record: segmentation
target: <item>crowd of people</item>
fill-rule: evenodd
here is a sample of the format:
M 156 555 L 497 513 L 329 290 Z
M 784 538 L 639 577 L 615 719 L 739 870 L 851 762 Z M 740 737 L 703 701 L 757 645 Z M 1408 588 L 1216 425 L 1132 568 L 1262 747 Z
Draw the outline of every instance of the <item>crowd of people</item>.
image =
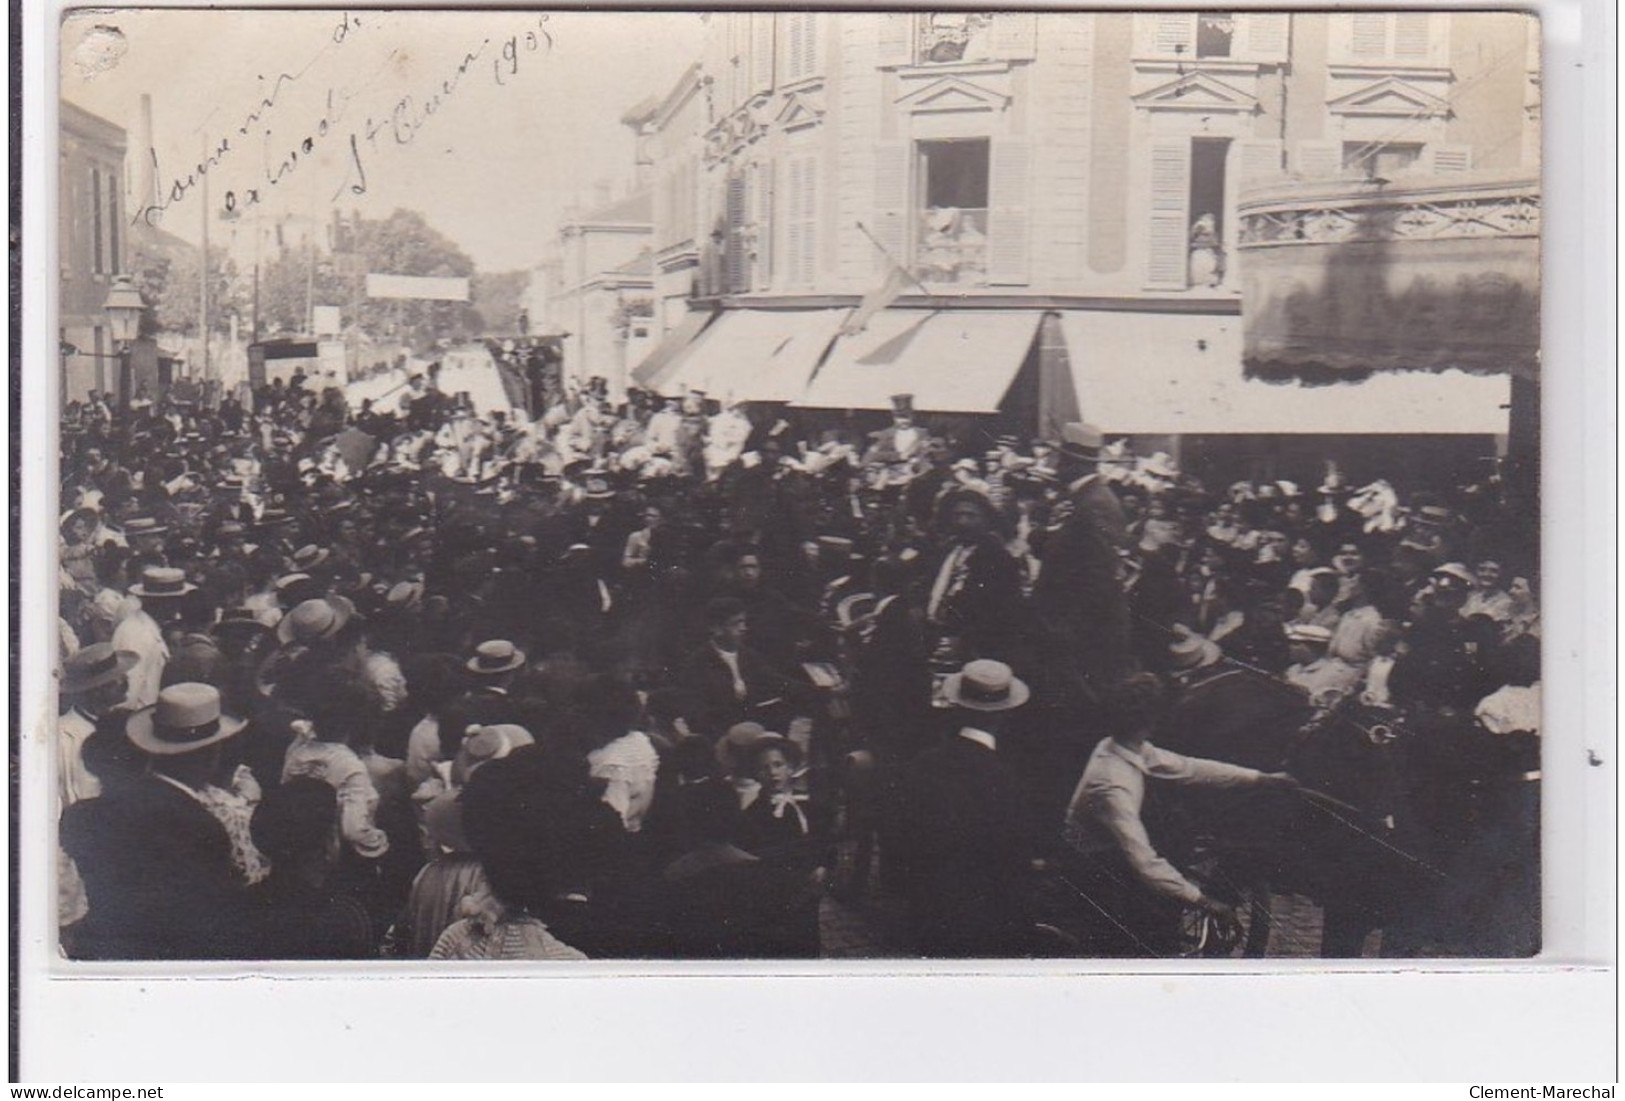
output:
M 792 427 L 777 411 L 589 386 L 539 413 L 482 416 L 428 372 L 388 398 L 350 409 L 341 392 L 277 386 L 209 408 L 165 399 L 121 408 L 101 394 L 67 406 L 62 423 L 60 548 L 59 919 L 64 952 L 78 959 L 502 959 L 818 957 L 824 896 L 896 901 L 896 953 L 996 957 L 1044 951 L 1032 879 L 1078 861 L 1143 901 L 1231 918 L 1230 900 L 1162 852 L 1143 805 L 1164 785 L 1296 790 L 1285 763 L 1228 751 L 1223 734 L 1250 692 L 1284 690 L 1322 712 L 1349 700 L 1472 732 L 1496 751 L 1455 755 L 1452 775 L 1468 788 L 1516 793 L 1442 829 L 1461 865 L 1410 942 L 1421 951 L 1483 952 L 1483 927 L 1454 918 L 1484 900 L 1505 928 L 1506 874 L 1536 874 L 1523 794 L 1538 773 L 1539 622 L 1536 572 L 1519 547 L 1534 518 L 1510 515 L 1493 479 L 1438 496 L 1350 484 L 1331 466 L 1317 488 L 1282 481 L 1205 487 L 1163 453 L 1140 457 L 1083 423 L 1038 440 L 937 431 L 899 395 L 889 427 Z

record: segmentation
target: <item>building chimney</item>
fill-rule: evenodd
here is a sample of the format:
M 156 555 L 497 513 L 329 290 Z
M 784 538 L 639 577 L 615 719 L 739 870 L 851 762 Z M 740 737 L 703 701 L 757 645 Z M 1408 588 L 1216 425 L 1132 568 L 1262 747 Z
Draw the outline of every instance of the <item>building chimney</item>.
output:
M 150 221 L 155 224 L 162 217 L 158 205 L 158 184 L 154 167 L 154 139 L 151 94 L 143 93 L 140 97 L 137 115 L 132 132 L 129 136 L 126 153 L 126 181 L 125 210 L 135 215 L 150 211 Z

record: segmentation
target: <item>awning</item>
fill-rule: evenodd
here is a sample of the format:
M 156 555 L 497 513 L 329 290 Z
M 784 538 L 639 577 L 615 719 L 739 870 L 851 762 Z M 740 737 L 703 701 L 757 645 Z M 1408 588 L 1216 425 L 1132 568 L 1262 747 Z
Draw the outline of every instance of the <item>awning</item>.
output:
M 1034 310 L 944 310 L 888 309 L 876 315 L 863 332 L 839 339 L 802 397 L 792 404 L 805 408 L 890 410 L 892 394 L 912 393 L 916 409 L 930 412 L 987 414 L 996 412 L 1031 349 L 1042 312 Z
M 666 371 L 676 357 L 681 355 L 717 315 L 715 311 L 700 310 L 687 312 L 676 327 L 661 340 L 633 370 L 633 380 L 640 387 L 658 391 L 670 372 Z
M 720 400 L 786 402 L 800 395 L 849 309 L 725 309 L 717 320 L 666 365 L 651 389 L 670 396 L 696 388 Z
M 1082 417 L 1109 434 L 1507 434 L 1510 393 L 1509 376 L 1470 374 L 1457 369 L 1378 372 L 1361 380 L 1315 386 L 1269 382 L 1243 377 L 1241 317 L 1067 310 L 1061 318 Z

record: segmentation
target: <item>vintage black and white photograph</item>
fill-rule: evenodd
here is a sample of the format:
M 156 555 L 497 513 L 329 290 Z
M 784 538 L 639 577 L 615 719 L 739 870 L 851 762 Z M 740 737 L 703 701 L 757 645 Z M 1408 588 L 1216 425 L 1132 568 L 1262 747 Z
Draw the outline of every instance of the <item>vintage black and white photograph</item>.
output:
M 111 961 L 465 961 L 729 960 L 1526 959 L 1541 951 L 1541 21 L 1531 13 L 1409 10 L 976 11 L 84 10 L 61 20 L 55 223 L 59 471 L 57 711 L 51 784 L 58 973 Z

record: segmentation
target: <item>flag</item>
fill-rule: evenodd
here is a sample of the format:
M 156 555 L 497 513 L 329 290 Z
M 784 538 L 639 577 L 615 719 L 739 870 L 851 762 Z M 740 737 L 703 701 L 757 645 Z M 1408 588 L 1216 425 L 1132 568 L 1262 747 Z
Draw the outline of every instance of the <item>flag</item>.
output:
M 913 275 L 892 261 L 887 275 L 881 284 L 866 293 L 851 315 L 840 328 L 840 336 L 852 336 L 865 330 L 870 320 L 878 313 L 893 303 L 914 280 Z

